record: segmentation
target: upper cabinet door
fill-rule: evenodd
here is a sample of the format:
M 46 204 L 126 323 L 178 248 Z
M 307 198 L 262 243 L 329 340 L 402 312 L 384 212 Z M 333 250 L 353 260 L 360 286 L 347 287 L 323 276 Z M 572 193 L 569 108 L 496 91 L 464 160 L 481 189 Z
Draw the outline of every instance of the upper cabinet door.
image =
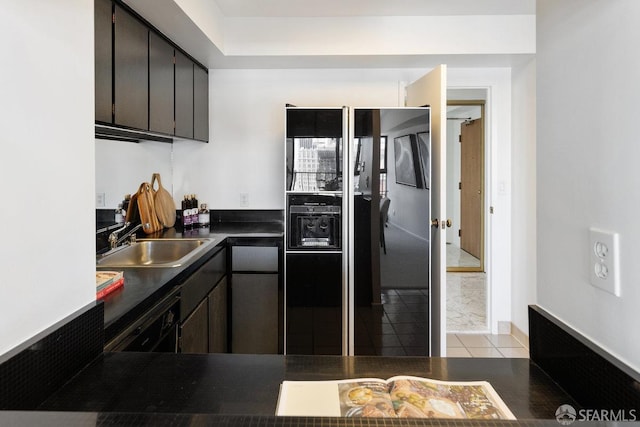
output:
M 198 66 L 194 66 L 194 139 L 204 141 L 209 141 L 209 130 L 208 91 L 208 72 Z
M 175 134 L 177 136 L 193 139 L 194 135 L 194 82 L 193 78 L 194 66 L 192 61 L 182 53 L 176 50 L 175 55 Z
M 152 131 L 172 135 L 174 130 L 174 48 L 167 41 L 152 31 L 149 34 L 149 130 Z
M 113 6 L 111 0 L 96 0 L 94 9 L 95 35 L 94 39 L 95 51 L 95 122 L 112 123 L 112 22 Z
M 117 124 L 138 129 L 147 130 L 149 125 L 148 104 L 148 43 L 149 31 L 147 27 L 116 4 L 115 9 L 115 20 L 114 69 L 115 93 L 114 97 L 115 109 L 114 122 Z

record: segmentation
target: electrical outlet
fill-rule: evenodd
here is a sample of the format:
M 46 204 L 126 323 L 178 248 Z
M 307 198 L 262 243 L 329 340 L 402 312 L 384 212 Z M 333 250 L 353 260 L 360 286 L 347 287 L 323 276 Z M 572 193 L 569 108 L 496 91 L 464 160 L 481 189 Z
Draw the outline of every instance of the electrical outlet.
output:
M 96 193 L 96 207 L 105 207 L 106 203 L 106 197 L 105 193 Z
M 590 281 L 592 285 L 619 297 L 620 293 L 619 236 L 617 233 L 591 228 L 590 229 L 590 261 L 589 265 L 590 271 Z
M 247 193 L 240 193 L 240 206 L 243 207 L 248 207 L 249 205 L 249 194 Z

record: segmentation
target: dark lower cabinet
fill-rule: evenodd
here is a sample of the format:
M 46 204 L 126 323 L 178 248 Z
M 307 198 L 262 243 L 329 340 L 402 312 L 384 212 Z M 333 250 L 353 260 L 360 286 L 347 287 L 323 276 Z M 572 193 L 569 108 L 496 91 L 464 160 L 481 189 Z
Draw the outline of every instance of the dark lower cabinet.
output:
M 164 39 L 155 33 L 150 31 L 149 36 L 149 130 L 170 135 L 174 133 L 174 48 Z
M 180 301 L 180 314 L 181 318 L 179 351 L 183 353 L 194 353 L 227 352 L 227 316 L 227 287 L 226 270 L 227 252 L 225 248 L 217 252 L 214 256 L 188 278 L 181 286 Z
M 228 286 L 226 276 L 218 284 L 208 296 L 208 326 L 209 330 L 208 345 L 208 349 L 209 353 L 226 353 L 228 350 L 228 335 L 227 331 L 228 323 L 227 318 L 228 314 L 227 305 Z
M 227 305 L 227 281 L 225 276 L 186 319 L 182 321 L 180 328 L 180 352 L 185 353 L 226 353 L 228 348 L 227 343 L 227 318 L 228 314 Z
M 278 343 L 278 274 L 256 273 L 238 273 L 234 272 L 232 278 L 233 287 L 232 322 L 233 327 L 232 334 L 233 338 L 232 345 L 233 353 L 268 354 L 279 354 Z
M 112 63 L 112 30 L 113 24 L 112 20 L 113 8 L 112 0 L 95 0 L 94 5 L 94 27 L 95 35 L 94 39 L 95 57 L 95 121 L 110 124 L 112 123 L 112 78 L 113 74 Z
M 144 130 L 148 130 L 148 44 L 149 30 L 144 24 L 119 6 L 115 4 L 114 45 L 114 104 L 115 108 L 114 123 L 127 127 Z
M 183 321 L 180 327 L 180 351 L 183 353 L 208 353 L 208 325 L 209 321 L 208 310 L 208 302 L 205 298 L 197 307 L 188 318 Z
M 194 136 L 194 96 L 193 90 L 194 86 L 193 74 L 194 64 L 189 58 L 180 52 L 176 50 L 175 59 L 175 135 L 181 137 L 192 139 Z
M 277 354 L 283 352 L 281 325 L 282 321 L 282 299 L 280 270 L 281 258 L 281 240 L 275 241 L 266 239 L 259 242 L 236 242 L 231 248 L 231 322 L 232 330 L 231 349 L 232 353 L 269 354 Z

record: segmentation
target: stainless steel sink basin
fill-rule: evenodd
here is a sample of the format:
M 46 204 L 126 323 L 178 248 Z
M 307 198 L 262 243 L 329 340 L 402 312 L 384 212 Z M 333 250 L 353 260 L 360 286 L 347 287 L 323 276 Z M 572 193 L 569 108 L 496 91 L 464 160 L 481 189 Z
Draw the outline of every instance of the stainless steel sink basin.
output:
M 117 248 L 97 257 L 96 264 L 99 267 L 112 267 L 116 268 L 133 267 L 178 267 L 183 265 L 207 249 L 214 241 L 214 239 L 208 238 L 197 238 L 193 239 L 140 239 L 130 245 Z

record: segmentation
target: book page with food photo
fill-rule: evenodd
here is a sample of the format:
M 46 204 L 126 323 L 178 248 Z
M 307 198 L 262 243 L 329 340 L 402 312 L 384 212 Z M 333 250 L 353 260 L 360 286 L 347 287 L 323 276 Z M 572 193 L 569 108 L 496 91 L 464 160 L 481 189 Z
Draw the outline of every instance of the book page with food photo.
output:
M 410 376 L 396 376 L 386 380 L 371 378 L 329 381 L 285 381 L 281 386 L 276 415 L 293 416 L 375 417 L 380 418 L 444 418 L 493 420 L 516 419 L 490 384 L 485 381 L 459 382 L 442 381 Z

